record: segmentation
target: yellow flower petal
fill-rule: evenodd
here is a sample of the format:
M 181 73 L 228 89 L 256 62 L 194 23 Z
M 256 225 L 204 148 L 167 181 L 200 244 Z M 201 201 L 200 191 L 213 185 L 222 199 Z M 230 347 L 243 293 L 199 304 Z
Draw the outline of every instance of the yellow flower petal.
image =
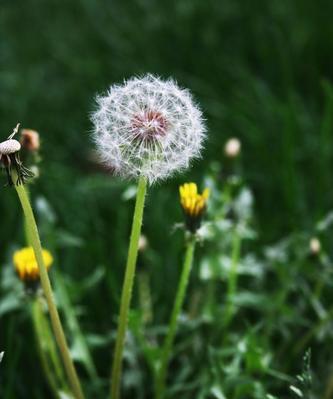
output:
M 205 189 L 202 194 L 198 194 L 197 184 L 190 182 L 192 183 L 186 183 L 179 187 L 180 197 L 180 202 L 183 208 L 185 213 L 191 217 L 200 217 L 205 208 L 208 197 L 210 192 L 208 188 Z
M 18 274 L 20 279 L 25 280 L 33 280 L 39 278 L 39 270 L 35 255 L 32 247 L 27 247 L 15 252 L 13 256 L 13 260 L 14 266 Z M 49 268 L 53 262 L 53 258 L 49 251 L 43 249 L 42 254 L 44 262 L 46 269 L 50 269 Z

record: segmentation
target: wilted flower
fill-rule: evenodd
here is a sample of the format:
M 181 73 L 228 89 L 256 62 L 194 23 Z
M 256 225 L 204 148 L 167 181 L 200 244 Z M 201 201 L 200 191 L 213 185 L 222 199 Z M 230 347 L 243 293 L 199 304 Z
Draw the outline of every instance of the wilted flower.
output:
M 133 78 L 120 85 L 111 86 L 106 95 L 97 98 L 98 108 L 91 117 L 94 124 L 94 138 L 100 155 L 105 164 L 111 168 L 117 173 L 126 177 L 146 177 L 150 183 L 169 176 L 173 172 L 186 168 L 192 158 L 199 156 L 205 134 L 205 129 L 201 112 L 194 102 L 189 91 L 179 88 L 173 80 L 163 81 L 151 75 L 140 78 Z
M 13 256 L 13 261 L 15 269 L 18 275 L 21 280 L 27 282 L 31 282 L 35 281 L 39 279 L 39 270 L 35 255 L 32 247 L 25 247 L 15 252 Z M 44 249 L 43 249 L 42 253 L 44 262 L 46 269 L 49 269 L 53 262 L 53 258 L 50 252 Z
M 230 158 L 234 158 L 238 156 L 241 150 L 241 143 L 239 139 L 237 138 L 230 138 L 226 143 L 224 149 L 225 155 Z
M 206 208 L 206 204 L 210 193 L 208 188 L 205 189 L 202 194 L 198 194 L 197 185 L 194 183 L 186 183 L 179 187 L 181 205 L 185 214 L 186 220 L 186 226 L 193 234 L 200 226 L 203 214 Z
M 20 142 L 23 148 L 27 149 L 29 151 L 38 151 L 40 147 L 40 143 L 39 134 L 37 131 L 29 129 L 22 129 L 21 132 L 21 137 Z
M 5 169 L 9 185 L 20 184 L 24 184 L 27 178 L 32 177 L 33 175 L 30 170 L 24 167 L 20 159 L 19 154 L 21 147 L 21 143 L 13 138 L 17 132 L 20 124 L 17 124 L 12 133 L 6 140 L 0 143 L 0 161 Z M 16 181 L 13 181 L 12 173 L 14 169 L 16 176 Z

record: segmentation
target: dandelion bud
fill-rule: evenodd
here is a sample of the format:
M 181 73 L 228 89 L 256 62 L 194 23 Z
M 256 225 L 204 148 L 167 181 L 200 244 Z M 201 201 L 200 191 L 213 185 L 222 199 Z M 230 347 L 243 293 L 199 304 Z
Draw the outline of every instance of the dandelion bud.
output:
M 235 158 L 240 154 L 241 148 L 241 143 L 239 139 L 237 138 L 230 138 L 226 143 L 224 148 L 224 152 L 227 157 L 230 158 Z
M 39 270 L 35 255 L 32 247 L 25 247 L 15 252 L 13 256 L 13 261 L 15 269 L 18 275 L 21 280 L 27 282 L 31 281 L 35 281 L 39 279 Z M 42 254 L 44 262 L 46 269 L 49 269 L 53 262 L 53 258 L 49 251 L 43 249 Z
M 312 255 L 318 255 L 320 253 L 321 249 L 321 244 L 318 238 L 315 237 L 311 238 L 309 245 L 310 249 L 311 256 Z
M 183 209 L 185 216 L 186 222 L 186 226 L 189 231 L 193 233 L 200 227 L 201 223 L 202 217 L 206 208 L 206 204 L 209 197 L 209 190 L 207 187 L 202 194 L 198 194 L 197 185 L 194 183 L 185 183 L 184 185 L 179 187 L 181 205 Z
M 21 132 L 21 138 L 20 140 L 22 147 L 29 151 L 38 151 L 40 147 L 40 143 L 39 134 L 37 131 L 29 129 L 22 129 Z
M 163 81 L 151 75 L 140 78 L 133 78 L 120 85 L 111 86 L 106 95 L 97 97 L 98 108 L 92 115 L 94 126 L 93 137 L 101 158 L 107 166 L 120 175 L 131 178 L 145 176 L 150 183 L 169 176 L 174 172 L 187 167 L 191 159 L 199 156 L 205 134 L 205 129 L 201 112 L 193 101 L 191 94 L 187 90 L 179 88 L 173 80 Z
M 143 235 L 140 235 L 138 246 L 138 250 L 141 252 L 143 252 L 147 249 L 148 245 L 148 241 L 146 236 L 142 234 Z

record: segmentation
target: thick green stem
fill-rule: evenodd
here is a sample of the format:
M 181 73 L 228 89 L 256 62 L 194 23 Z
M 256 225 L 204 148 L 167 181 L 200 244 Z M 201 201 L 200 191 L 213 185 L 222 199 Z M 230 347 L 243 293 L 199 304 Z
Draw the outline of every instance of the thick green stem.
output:
M 241 246 L 241 238 L 236 228 L 235 229 L 233 234 L 232 249 L 232 253 L 231 266 L 229 274 L 227 293 L 227 302 L 224 322 L 225 328 L 229 325 L 234 315 L 235 310 L 234 305 L 234 300 L 237 288 L 238 272 L 238 268 Z
M 24 185 L 15 185 L 15 188 L 20 200 L 23 209 L 27 231 L 30 243 L 33 248 L 39 269 L 41 283 L 47 303 L 51 321 L 55 337 L 60 350 L 67 375 L 74 395 L 76 399 L 83 399 L 84 397 L 70 354 L 58 312 L 54 300 L 51 285 L 45 265 L 43 260 L 41 243 L 36 223 L 30 202 L 27 194 Z M 16 181 L 15 176 L 13 181 Z
M 120 399 L 120 386 L 122 370 L 122 359 L 128 320 L 128 316 L 131 299 L 134 280 L 138 250 L 138 246 L 141 230 L 147 185 L 147 179 L 142 176 L 139 180 L 134 213 L 129 247 L 125 274 L 121 297 L 120 309 L 117 333 L 111 377 L 111 399 Z
M 162 399 L 165 395 L 167 371 L 177 327 L 177 321 L 183 305 L 190 274 L 192 266 L 195 247 L 195 238 L 193 236 L 187 243 L 187 245 L 184 263 L 179 283 L 173 308 L 169 324 L 167 335 L 165 339 L 162 351 L 161 361 L 159 367 L 156 378 L 155 397 L 157 399 Z

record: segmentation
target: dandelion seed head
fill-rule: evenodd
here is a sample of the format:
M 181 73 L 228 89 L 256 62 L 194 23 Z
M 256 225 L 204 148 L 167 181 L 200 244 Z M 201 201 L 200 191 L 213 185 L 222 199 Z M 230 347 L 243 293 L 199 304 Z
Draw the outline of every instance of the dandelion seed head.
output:
M 191 159 L 199 156 L 205 135 L 205 128 L 201 112 L 195 103 L 189 91 L 181 88 L 172 80 L 163 81 L 152 75 L 147 75 L 141 78 L 133 78 L 120 85 L 111 86 L 106 95 L 97 97 L 97 108 L 92 117 L 94 128 L 93 137 L 102 160 L 106 165 L 112 168 L 119 174 L 126 177 L 135 178 L 141 175 L 146 177 L 150 183 L 167 177 L 174 172 L 188 167 Z
M 0 143 L 0 153 L 3 155 L 9 155 L 17 152 L 20 151 L 21 147 L 21 145 L 18 140 L 13 139 L 9 139 L 5 141 Z
M 17 134 L 20 124 L 18 123 L 10 136 L 8 136 L 7 140 L 0 142 L 0 165 L 5 169 L 7 176 L 8 184 L 11 185 L 17 184 L 16 185 L 24 184 L 29 177 L 33 177 L 31 171 L 24 167 L 20 159 L 19 153 L 21 149 L 21 143 L 15 139 L 12 138 Z M 15 170 L 16 174 L 16 180 L 14 183 L 12 176 L 12 171 Z

